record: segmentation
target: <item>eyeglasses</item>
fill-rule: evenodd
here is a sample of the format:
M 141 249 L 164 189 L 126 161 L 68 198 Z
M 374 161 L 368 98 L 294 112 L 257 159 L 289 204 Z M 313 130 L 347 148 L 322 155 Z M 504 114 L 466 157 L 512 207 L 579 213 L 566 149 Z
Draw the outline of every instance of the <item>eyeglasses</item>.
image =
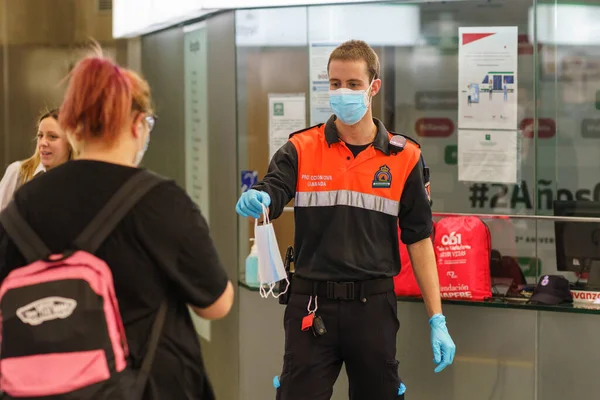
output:
M 156 117 L 152 115 L 149 115 L 145 117 L 145 120 L 148 126 L 149 131 L 150 133 L 153 129 L 155 125 L 157 117 L 156 119 Z

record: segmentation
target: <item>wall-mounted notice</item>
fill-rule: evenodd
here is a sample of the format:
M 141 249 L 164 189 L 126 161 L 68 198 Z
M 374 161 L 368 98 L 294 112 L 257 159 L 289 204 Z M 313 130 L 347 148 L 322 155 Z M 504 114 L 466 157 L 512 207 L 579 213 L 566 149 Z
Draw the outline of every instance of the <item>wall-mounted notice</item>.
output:
M 475 182 L 487 182 L 515 184 L 519 181 L 519 148 L 518 131 L 490 131 L 468 130 L 458 130 L 458 181 Z M 484 192 L 481 196 L 488 196 Z
M 186 189 L 191 198 L 198 204 L 204 217 L 209 221 L 209 198 L 208 194 L 209 184 L 208 114 L 207 69 L 207 42 L 205 25 L 200 24 L 194 29 L 187 29 L 184 40 L 185 118 L 185 163 Z M 190 310 L 191 317 L 197 332 L 204 339 L 210 341 L 210 322 L 199 317 Z
M 461 27 L 459 31 L 459 97 L 458 102 L 459 106 L 458 127 L 462 129 L 500 129 L 517 130 L 517 99 L 518 31 L 517 27 Z
M 310 126 L 321 123 L 325 123 L 333 113 L 329 104 L 329 81 L 327 68 L 329 57 L 338 44 L 329 44 L 311 43 L 309 48 L 310 54 L 309 53 L 310 61 L 309 67 L 310 83 Z
M 208 139 L 208 121 L 207 62 L 207 43 L 205 26 L 199 24 L 198 29 L 186 33 L 184 41 L 185 45 L 184 62 L 185 88 L 185 129 L 186 189 L 193 200 L 198 204 L 205 218 L 209 218 L 209 205 L 208 188 L 209 184 Z
M 297 94 L 268 94 L 269 114 L 269 160 L 271 160 L 276 151 L 287 142 L 290 134 L 296 131 L 301 130 L 306 128 L 306 100 L 304 92 Z

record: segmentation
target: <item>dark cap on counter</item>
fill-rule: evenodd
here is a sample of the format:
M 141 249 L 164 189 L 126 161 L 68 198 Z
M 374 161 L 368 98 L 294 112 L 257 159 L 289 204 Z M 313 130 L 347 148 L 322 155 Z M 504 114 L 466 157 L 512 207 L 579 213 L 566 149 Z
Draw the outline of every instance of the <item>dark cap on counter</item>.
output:
M 564 277 L 559 275 L 543 275 L 540 279 L 529 302 L 533 304 L 556 305 L 565 302 L 572 302 L 573 300 L 568 280 Z

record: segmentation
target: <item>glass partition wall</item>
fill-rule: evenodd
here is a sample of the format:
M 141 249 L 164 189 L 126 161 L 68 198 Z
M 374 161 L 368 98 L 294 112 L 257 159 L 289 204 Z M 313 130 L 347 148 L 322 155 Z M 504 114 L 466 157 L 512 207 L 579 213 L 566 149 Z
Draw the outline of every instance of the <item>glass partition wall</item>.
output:
M 557 1 L 538 3 L 533 16 L 537 29 L 529 29 L 536 35 L 539 49 L 535 70 L 537 87 L 535 109 L 538 114 L 535 151 L 537 155 L 535 164 L 537 205 L 536 214 L 542 216 L 554 215 L 583 218 L 589 222 L 576 225 L 572 222 L 564 228 L 565 235 L 581 242 L 575 253 L 579 253 L 583 259 L 578 263 L 575 259 L 567 260 L 560 247 L 555 249 L 554 244 L 539 243 L 538 256 L 547 262 L 541 273 L 552 273 L 558 267 L 560 273 L 575 281 L 590 278 L 590 285 L 595 288 L 599 285 L 597 260 L 599 243 L 600 191 L 600 159 L 599 154 L 600 124 L 600 105 L 598 98 L 600 91 L 600 28 L 597 21 L 600 16 L 600 0 L 588 0 L 581 2 Z M 554 221 L 542 218 L 538 223 L 538 238 L 561 239 L 554 236 Z M 584 257 L 591 251 L 595 252 L 594 257 Z
M 271 153 L 269 146 L 270 96 L 299 96 L 298 101 L 304 100 L 304 121 L 297 121 L 289 127 L 308 126 L 325 121 L 328 115 L 326 64 L 329 52 L 338 44 L 349 39 L 363 39 L 376 49 L 381 61 L 383 89 L 374 100 L 374 115 L 385 123 L 389 130 L 409 135 L 419 142 L 431 173 L 431 193 L 435 215 L 462 213 L 481 215 L 491 230 L 493 248 L 519 262 L 529 282 L 534 284 L 541 274 L 557 273 L 554 214 L 566 216 L 600 217 L 600 158 L 597 144 L 600 136 L 600 32 L 597 22 L 600 15 L 600 0 L 589 0 L 575 4 L 560 2 L 543 3 L 529 0 L 473 1 L 356 4 L 237 10 L 236 15 L 239 144 L 238 165 L 239 171 L 257 171 L 259 179 L 266 173 Z M 505 27 L 518 27 L 518 68 L 516 76 L 518 144 L 518 183 L 507 184 L 488 182 L 469 183 L 459 181 L 458 166 L 458 27 Z M 293 243 L 293 203 L 275 225 L 281 251 Z M 253 223 L 242 219 L 240 233 L 240 266 L 249 251 L 249 240 L 253 235 Z M 561 267 L 560 273 L 574 281 L 588 274 Z M 576 203 L 574 207 L 564 201 L 588 201 L 585 211 Z M 495 95 L 503 96 L 502 87 Z

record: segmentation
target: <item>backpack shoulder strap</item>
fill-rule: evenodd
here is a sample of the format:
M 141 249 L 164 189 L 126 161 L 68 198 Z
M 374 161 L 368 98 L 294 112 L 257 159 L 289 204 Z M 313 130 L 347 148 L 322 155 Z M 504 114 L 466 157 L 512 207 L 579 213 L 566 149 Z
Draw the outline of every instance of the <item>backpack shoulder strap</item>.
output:
M 156 352 L 162 333 L 168 308 L 168 303 L 165 299 L 161 304 L 155 318 L 150 336 L 147 343 L 147 351 L 139 371 L 136 381 L 137 399 L 141 400 L 144 398 L 144 394 L 150 374 Z
M 141 170 L 137 172 L 121 186 L 75 240 L 74 243 L 76 249 L 84 250 L 93 254 L 131 209 L 147 192 L 158 184 L 166 180 L 147 170 Z
M 13 199 L 2 213 L 0 213 L 0 222 L 29 264 L 30 263 L 46 258 L 51 254 L 50 250 L 25 219 L 20 212 L 16 203 Z

